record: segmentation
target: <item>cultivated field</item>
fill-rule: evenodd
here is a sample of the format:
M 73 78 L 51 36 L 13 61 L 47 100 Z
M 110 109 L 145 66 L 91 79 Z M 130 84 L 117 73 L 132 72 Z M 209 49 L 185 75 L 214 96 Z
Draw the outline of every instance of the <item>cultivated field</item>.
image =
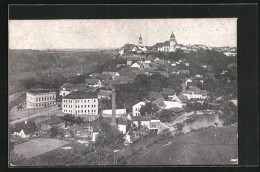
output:
M 230 126 L 232 127 L 218 128 L 209 128 L 202 131 L 194 132 L 189 134 L 178 136 L 174 136 L 173 139 L 168 139 L 153 145 L 140 151 L 133 157 L 131 159 L 128 165 L 211 165 L 232 164 L 231 159 L 237 159 L 238 157 L 237 152 L 238 148 L 237 137 L 237 126 Z
M 14 150 L 17 154 L 24 155 L 25 158 L 31 158 L 53 150 L 68 144 L 69 142 L 61 140 L 46 138 L 36 138 L 38 139 L 31 140 L 27 142 L 17 145 L 14 148 Z

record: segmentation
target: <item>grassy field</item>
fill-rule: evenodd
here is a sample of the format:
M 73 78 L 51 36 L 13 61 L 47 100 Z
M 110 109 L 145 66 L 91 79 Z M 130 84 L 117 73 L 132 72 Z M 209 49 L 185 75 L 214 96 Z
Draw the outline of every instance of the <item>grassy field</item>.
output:
M 17 154 L 22 155 L 26 158 L 31 158 L 42 154 L 58 148 L 68 144 L 70 142 L 55 139 L 45 138 L 36 138 L 38 139 L 31 140 L 27 142 L 20 144 L 16 145 L 14 148 L 14 150 Z
M 130 161 L 128 161 L 128 165 L 217 165 L 232 164 L 231 159 L 237 159 L 238 156 L 237 153 L 238 150 L 237 129 L 236 125 L 231 127 L 219 128 L 210 128 L 200 131 L 178 136 L 173 137 L 173 139 L 168 139 L 153 145 L 138 152 L 138 153 L 131 157 Z

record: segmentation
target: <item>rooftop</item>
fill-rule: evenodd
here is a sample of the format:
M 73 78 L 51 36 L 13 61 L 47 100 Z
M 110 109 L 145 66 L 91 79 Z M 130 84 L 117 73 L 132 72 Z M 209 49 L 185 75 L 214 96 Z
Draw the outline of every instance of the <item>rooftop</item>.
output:
M 74 92 L 73 92 L 65 96 L 63 99 L 90 99 L 97 98 L 97 93 L 92 92 L 76 91 Z
M 27 91 L 28 93 L 37 94 L 42 94 L 53 93 L 57 94 L 55 92 L 48 89 L 34 89 L 36 90 L 31 90 Z

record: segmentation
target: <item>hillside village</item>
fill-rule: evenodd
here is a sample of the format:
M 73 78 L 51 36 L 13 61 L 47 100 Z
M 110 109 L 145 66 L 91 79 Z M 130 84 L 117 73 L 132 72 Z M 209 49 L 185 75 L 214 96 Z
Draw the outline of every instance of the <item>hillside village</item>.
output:
M 140 152 L 154 144 L 173 139 L 178 136 L 184 135 L 210 128 L 226 128 L 237 124 L 237 90 L 237 83 L 236 48 L 228 47 L 219 48 L 202 45 L 187 45 L 179 44 L 173 32 L 169 36 L 169 40 L 150 46 L 144 46 L 141 34 L 136 44 L 126 44 L 118 50 L 118 54 L 104 63 L 96 64 L 96 70 L 91 73 L 70 76 L 58 89 L 38 87 L 26 90 L 24 99 L 10 109 L 10 141 L 15 153 L 14 163 L 28 165 L 41 162 L 50 165 L 58 165 L 63 163 L 75 165 L 82 164 L 122 164 L 131 164 Z M 29 150 L 18 151 L 17 147 L 30 145 L 32 141 L 37 141 L 48 139 L 60 146 L 47 148 L 34 154 Z M 141 151 L 140 145 L 144 146 Z

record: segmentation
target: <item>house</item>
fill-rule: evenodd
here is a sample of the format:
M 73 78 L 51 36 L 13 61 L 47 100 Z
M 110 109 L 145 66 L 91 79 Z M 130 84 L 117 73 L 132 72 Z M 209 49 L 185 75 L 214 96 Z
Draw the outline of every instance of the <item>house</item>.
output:
M 100 121 L 101 120 L 97 119 L 93 121 L 90 121 L 88 126 L 89 130 L 89 134 L 91 137 L 91 141 L 95 142 L 101 127 L 100 125 Z
M 74 84 L 68 83 L 66 83 L 61 86 L 59 95 L 63 97 L 67 95 L 73 91 L 75 91 L 75 87 Z
M 131 120 L 133 124 L 137 127 L 139 127 L 139 125 L 143 126 L 147 128 L 148 128 L 149 132 L 153 133 L 157 133 L 159 129 L 160 125 L 160 121 L 159 119 L 149 115 L 145 115 L 147 116 L 135 116 L 131 117 Z
M 190 101 L 190 99 L 195 99 L 195 100 L 199 99 L 203 99 L 203 100 L 207 98 L 207 91 L 203 90 L 201 90 L 197 87 L 191 86 L 190 88 L 183 92 L 183 95 L 187 97 Z
M 186 106 L 186 103 L 184 103 L 176 101 L 163 101 L 164 104 L 163 109 L 179 108 L 182 108 Z
M 117 118 L 116 120 L 118 128 L 118 129 L 122 134 L 126 134 L 127 130 L 126 132 L 127 124 L 127 119 L 121 118 Z
M 145 102 L 140 102 L 132 106 L 132 110 L 133 116 L 139 116 L 140 114 L 140 108 L 143 106 L 145 106 Z
M 185 82 L 185 86 L 188 87 L 188 86 L 192 86 L 193 82 L 191 79 L 187 79 Z
M 126 115 L 126 109 L 115 109 L 116 117 L 121 117 L 125 115 Z M 112 117 L 112 109 L 107 109 L 102 111 L 102 115 L 105 117 Z
M 184 104 L 188 102 L 188 98 L 182 94 L 177 95 L 179 96 L 175 95 L 169 95 L 168 98 L 170 101 L 180 102 Z
M 151 119 L 149 123 L 149 127 L 148 128 L 151 134 L 152 133 L 156 133 L 157 135 L 160 125 L 160 120 L 158 119 Z
M 158 58 L 157 57 L 154 61 L 155 64 L 164 64 L 165 62 L 165 61 Z
M 143 64 L 139 62 L 136 62 L 132 65 L 130 66 L 133 68 L 144 69 L 144 68 Z
M 119 76 L 121 75 L 117 72 L 113 72 L 105 71 L 101 73 L 103 74 L 107 74 L 111 76 L 112 78 L 113 80 L 115 76 Z
M 50 130 L 52 128 L 50 127 L 57 126 L 59 124 L 63 123 L 65 121 L 59 117 L 55 117 L 50 119 L 49 119 L 41 122 L 41 130 L 46 131 L 46 130 Z
M 91 79 L 87 78 L 86 80 L 85 78 L 85 84 L 90 87 L 96 87 L 101 88 L 102 86 L 100 79 Z

